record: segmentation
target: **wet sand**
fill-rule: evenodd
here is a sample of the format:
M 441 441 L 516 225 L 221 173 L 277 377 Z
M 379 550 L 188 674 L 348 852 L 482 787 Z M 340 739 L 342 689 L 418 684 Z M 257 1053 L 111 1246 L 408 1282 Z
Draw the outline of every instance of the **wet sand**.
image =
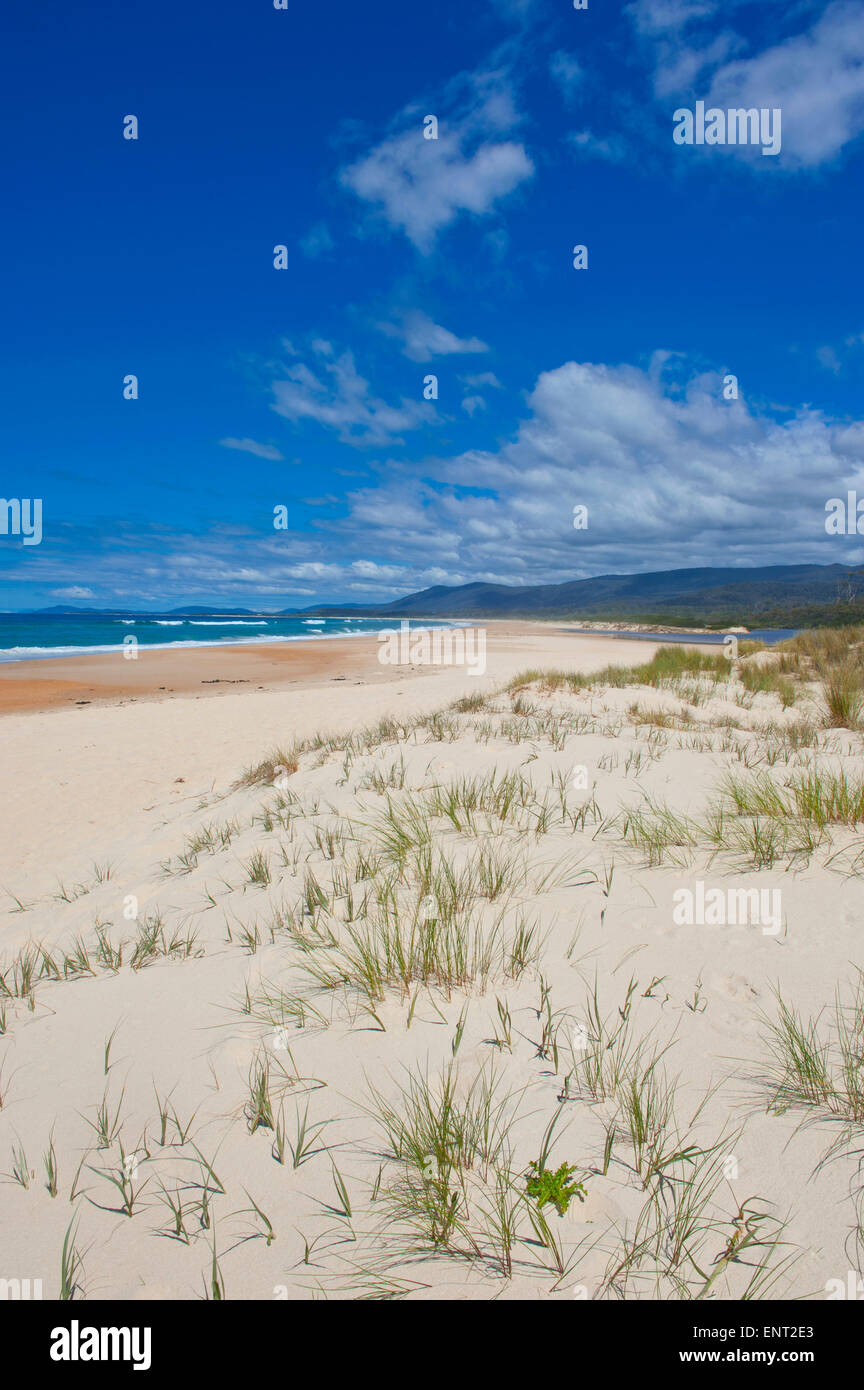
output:
M 256 645 L 230 645 L 172 649 L 139 647 L 137 659 L 127 659 L 121 651 L 0 664 L 0 715 L 168 699 L 174 696 L 202 696 L 311 687 L 335 681 L 373 684 L 439 673 L 445 668 L 419 665 L 383 666 L 378 659 L 380 648 L 375 632 L 351 638 L 325 638 Z M 584 651 L 588 636 L 577 632 L 571 622 L 533 622 L 514 620 L 479 620 L 474 625 L 487 631 L 487 654 L 490 659 L 508 652 L 511 639 L 546 638 L 554 648 L 556 656 Z M 600 638 L 623 664 L 635 659 L 620 639 Z M 532 644 L 532 655 L 546 655 L 542 644 Z
M 362 637 L 354 639 L 309 641 L 252 647 L 244 645 L 172 650 L 139 648 L 137 660 L 127 660 L 119 652 L 11 663 L 0 666 L 0 713 L 12 713 L 73 707 L 78 705 L 168 698 L 173 695 L 215 694 L 247 688 L 268 690 L 335 679 L 362 679 L 366 682 L 387 678 L 388 668 L 379 665 L 375 638 Z
M 96 704 L 118 704 L 178 696 L 241 693 L 243 689 L 271 691 L 343 681 L 367 684 L 390 681 L 399 676 L 424 674 L 422 666 L 387 667 L 378 661 L 379 644 L 375 633 L 354 638 L 309 640 L 261 645 L 232 645 L 178 649 L 151 649 L 139 646 L 137 660 L 126 659 L 121 652 L 0 664 L 0 713 L 22 713 Z M 499 624 L 489 646 L 517 634 L 545 631 L 539 624 Z

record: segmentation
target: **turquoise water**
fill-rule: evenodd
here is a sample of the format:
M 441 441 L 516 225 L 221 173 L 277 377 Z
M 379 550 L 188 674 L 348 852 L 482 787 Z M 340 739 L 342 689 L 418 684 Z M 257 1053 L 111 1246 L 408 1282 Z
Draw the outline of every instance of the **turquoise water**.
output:
M 0 663 L 123 650 L 123 638 L 133 634 L 141 647 L 174 648 L 298 641 L 319 638 L 345 638 L 400 627 L 398 618 L 329 617 L 320 619 L 298 616 L 251 615 L 238 617 L 205 614 L 188 617 L 157 615 L 101 616 L 83 613 L 66 615 L 35 614 L 0 614 Z M 592 635 L 606 635 L 633 640 L 722 644 L 724 634 L 632 633 L 568 628 L 563 630 Z M 771 644 L 797 634 L 795 628 L 751 631 L 750 637 Z M 411 620 L 412 630 L 468 625 L 463 622 L 443 620 Z
M 203 614 L 185 618 L 156 615 L 104 617 L 88 614 L 60 615 L 0 614 L 0 663 L 123 650 L 123 638 L 133 634 L 140 646 L 175 648 L 298 641 L 319 638 L 347 638 L 399 626 L 398 620 L 343 617 L 322 619 L 260 615 L 236 617 Z M 411 623 L 414 629 L 456 625 L 444 621 Z

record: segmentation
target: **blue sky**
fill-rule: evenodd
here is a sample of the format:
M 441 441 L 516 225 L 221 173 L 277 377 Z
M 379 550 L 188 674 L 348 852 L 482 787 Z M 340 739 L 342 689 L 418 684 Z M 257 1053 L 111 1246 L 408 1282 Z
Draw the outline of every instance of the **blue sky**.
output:
M 3 226 L 2 496 L 43 499 L 43 541 L 33 546 L 0 534 L 0 608 L 55 604 L 149 607 L 208 602 L 267 607 L 384 600 L 428 585 L 483 580 L 522 584 L 698 564 L 864 563 L 862 537 L 825 535 L 825 501 L 864 485 L 864 318 L 861 223 L 864 204 L 864 2 L 818 5 L 775 0 L 647 0 L 575 10 L 569 0 L 475 0 L 475 4 L 289 0 L 284 12 L 267 0 L 127 5 L 10 2 L 4 9 L 2 107 L 10 159 Z M 782 150 L 674 144 L 673 111 L 696 104 L 782 109 Z M 588 270 L 573 270 L 573 245 L 588 246 Z M 126 375 L 138 376 L 139 399 L 122 399 Z M 138 140 L 123 139 L 123 118 L 138 116 Z M 588 506 L 588 529 L 571 525 L 577 504 Z M 423 139 L 427 114 L 438 117 L 438 140 Z M 723 399 L 727 375 L 737 376 L 739 399 Z M 438 377 L 438 399 L 423 399 L 427 375 Z M 287 507 L 288 529 L 273 529 L 277 506 Z M 275 246 L 287 247 L 287 269 L 274 269 Z

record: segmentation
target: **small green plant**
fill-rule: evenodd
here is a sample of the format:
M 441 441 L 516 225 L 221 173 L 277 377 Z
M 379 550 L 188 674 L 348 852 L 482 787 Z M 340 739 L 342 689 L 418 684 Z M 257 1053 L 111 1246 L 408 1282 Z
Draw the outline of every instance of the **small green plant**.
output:
M 249 1099 L 246 1104 L 245 1113 L 250 1133 L 254 1133 L 258 1127 L 274 1130 L 273 1108 L 270 1090 L 270 1062 L 266 1052 L 262 1051 L 253 1061 L 249 1075 Z
M 210 1279 L 208 1292 L 206 1278 L 205 1282 L 205 1300 L 210 1301 L 225 1301 L 226 1297 L 225 1286 L 216 1247 L 215 1233 L 214 1231 L 213 1240 Z
M 70 1301 L 75 1299 L 80 1293 L 83 1268 L 82 1258 L 75 1245 L 77 1230 L 76 1218 L 74 1216 L 66 1231 L 63 1243 L 61 1258 L 60 1299 Z
M 247 873 L 247 882 L 262 888 L 266 887 L 271 881 L 271 872 L 267 856 L 257 849 L 245 866 Z
M 17 1147 L 13 1147 L 12 1153 L 13 1157 L 12 1172 L 6 1175 L 25 1189 L 29 1189 L 32 1179 L 36 1176 L 30 1168 L 23 1146 L 19 1140 Z
M 587 1190 L 581 1181 L 572 1181 L 573 1175 L 577 1170 L 575 1166 L 562 1163 L 556 1171 L 547 1169 L 536 1162 L 531 1162 L 530 1167 L 532 1171 L 527 1183 L 526 1192 L 528 1196 L 536 1199 L 538 1210 L 550 1203 L 554 1205 L 560 1216 L 564 1216 L 573 1197 L 577 1196 L 580 1202 L 584 1202 Z
M 46 1187 L 52 1199 L 56 1198 L 58 1190 L 58 1169 L 56 1153 L 53 1138 L 53 1128 L 49 1137 L 49 1147 L 42 1157 L 46 1174 Z

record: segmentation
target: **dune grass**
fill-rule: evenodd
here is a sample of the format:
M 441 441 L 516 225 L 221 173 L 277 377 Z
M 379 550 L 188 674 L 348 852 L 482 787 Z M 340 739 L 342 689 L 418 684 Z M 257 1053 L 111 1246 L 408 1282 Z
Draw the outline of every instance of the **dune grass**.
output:
M 858 669 L 848 643 L 833 641 L 781 655 L 782 668 L 731 663 L 724 657 L 671 646 L 636 668 L 610 667 L 593 675 L 529 672 L 508 687 L 509 698 L 468 696 L 443 712 L 280 748 L 241 777 L 238 788 L 273 783 L 278 794 L 243 825 L 283 839 L 250 846 L 238 819 L 206 823 L 188 835 L 171 872 L 201 875 L 201 859 L 226 851 L 240 835 L 244 878 L 232 891 L 260 889 L 261 916 L 228 931 L 229 940 L 251 955 L 277 946 L 243 983 L 246 1021 L 306 1031 L 347 1019 L 393 1026 L 381 1002 L 401 1002 L 410 1029 L 419 997 L 444 1019 L 452 1061 L 434 1071 L 415 1062 L 396 1091 L 378 1079 L 367 1108 L 382 1141 L 378 1183 L 370 1199 L 407 1251 L 468 1260 L 503 1279 L 541 1277 L 545 1288 L 563 1287 L 602 1243 L 606 1269 L 590 1274 L 596 1297 L 764 1297 L 783 1272 L 781 1224 L 761 1198 L 728 1194 L 723 1166 L 727 1136 L 707 1140 L 679 1122 L 677 1088 L 665 1065 L 670 1044 L 636 1031 L 637 983 L 605 1010 L 596 981 L 579 1020 L 552 1005 L 542 962 L 546 930 L 536 898 L 558 886 L 588 888 L 604 914 L 613 890 L 613 867 L 565 865 L 561 834 L 594 840 L 615 832 L 653 866 L 728 851 L 759 867 L 816 850 L 831 829 L 855 829 L 864 819 L 864 777 L 802 760 L 780 776 L 727 774 L 712 805 L 687 816 L 654 796 L 604 816 L 591 788 L 574 797 L 569 769 L 583 736 L 627 734 L 601 771 L 635 780 L 677 743 L 672 728 L 729 740 L 720 750 L 750 767 L 849 742 L 819 730 L 809 710 L 793 721 L 748 728 L 697 718 L 710 694 L 774 695 L 785 710 L 798 702 L 818 663 L 820 680 Z M 769 1103 L 854 1127 L 864 1125 L 864 990 L 837 1007 L 832 1020 L 801 1018 L 783 1004 L 770 1034 Z M 0 970 L 0 999 L 31 1007 L 38 983 L 85 978 L 202 954 L 193 928 L 170 926 L 154 908 L 115 946 L 104 924 L 63 951 L 30 944 Z M 289 1176 L 324 1152 L 324 1125 L 299 1106 L 290 1131 L 284 1116 L 285 1075 L 259 1038 L 235 1115 Z M 634 1225 L 596 1227 L 587 1243 L 564 1228 L 529 1176 L 563 1172 L 586 1185 L 613 1174 L 643 1200 Z M 510 1090 L 490 1063 L 474 1074 L 466 1000 L 495 983 L 496 1035 L 483 1041 L 499 1060 L 530 1044 L 546 1135 L 526 1148 L 520 1133 L 522 1092 Z M 638 705 L 610 718 L 543 707 L 542 695 L 635 684 L 671 693 L 693 706 L 676 715 Z M 120 1147 L 121 1165 L 90 1169 L 115 1192 L 124 1216 L 138 1214 L 143 1187 L 127 1172 L 121 1139 L 123 1095 L 110 1102 L 107 1089 L 91 1123 L 99 1148 Z M 473 714 L 483 714 L 484 737 L 520 766 L 444 779 L 434 763 L 442 744 L 478 736 Z M 193 1224 L 212 1233 L 211 1197 L 218 1195 L 207 1176 L 198 1202 L 162 1182 L 163 1234 L 189 1244 Z M 348 1224 L 361 1215 L 361 1180 L 334 1164 L 330 1212 Z M 341 761 L 340 791 L 311 797 L 301 784 L 285 786 L 305 766 Z M 157 1096 L 162 1146 L 184 1147 L 191 1129 Z M 579 1140 L 549 1163 L 557 1118 L 572 1115 Z M 510 986 L 533 973 L 541 998 L 534 1012 L 510 997 Z M 580 1120 L 602 1105 L 605 1134 L 590 1152 Z M 345 789 L 369 794 L 349 818 L 325 801 Z M 532 768 L 540 739 L 562 756 L 534 782 Z M 52 1138 L 44 1159 L 49 1194 L 57 1195 L 57 1161 Z M 555 863 L 537 866 L 537 841 L 554 831 Z M 210 1295 L 224 1297 L 224 1286 L 214 1236 Z M 273 1227 L 253 1200 L 260 1238 L 275 1239 Z M 455 1033 L 440 996 L 461 1006 Z M 74 1287 L 74 1247 L 63 1256 Z
M 782 668 L 794 672 L 799 679 L 816 679 L 821 683 L 823 694 L 822 721 L 825 727 L 859 730 L 864 709 L 864 627 L 847 627 L 835 629 L 819 629 L 806 631 L 778 646 Z
M 733 807 L 737 815 L 797 819 L 821 828 L 831 825 L 855 826 L 864 821 L 864 776 L 814 769 L 809 772 L 791 777 L 782 786 L 764 774 L 747 781 L 729 774 L 722 785 L 721 798 Z
M 759 1074 L 768 1109 L 776 1113 L 792 1110 L 802 1110 L 814 1119 L 841 1122 L 846 1139 L 854 1132 L 864 1131 L 864 974 L 859 967 L 850 997 L 845 999 L 838 988 L 832 1007 L 813 1017 L 806 1017 L 777 994 L 777 1017 L 763 1019 L 767 1062 Z
M 518 693 L 536 684 L 544 693 L 562 690 L 577 691 L 594 687 L 624 688 L 633 685 L 641 685 L 663 688 L 684 676 L 702 676 L 713 682 L 729 680 L 730 663 L 722 653 L 705 653 L 683 644 L 660 647 L 650 661 L 634 665 L 609 665 L 596 672 L 588 673 L 561 670 L 529 669 L 515 676 L 506 687 L 507 691 Z

